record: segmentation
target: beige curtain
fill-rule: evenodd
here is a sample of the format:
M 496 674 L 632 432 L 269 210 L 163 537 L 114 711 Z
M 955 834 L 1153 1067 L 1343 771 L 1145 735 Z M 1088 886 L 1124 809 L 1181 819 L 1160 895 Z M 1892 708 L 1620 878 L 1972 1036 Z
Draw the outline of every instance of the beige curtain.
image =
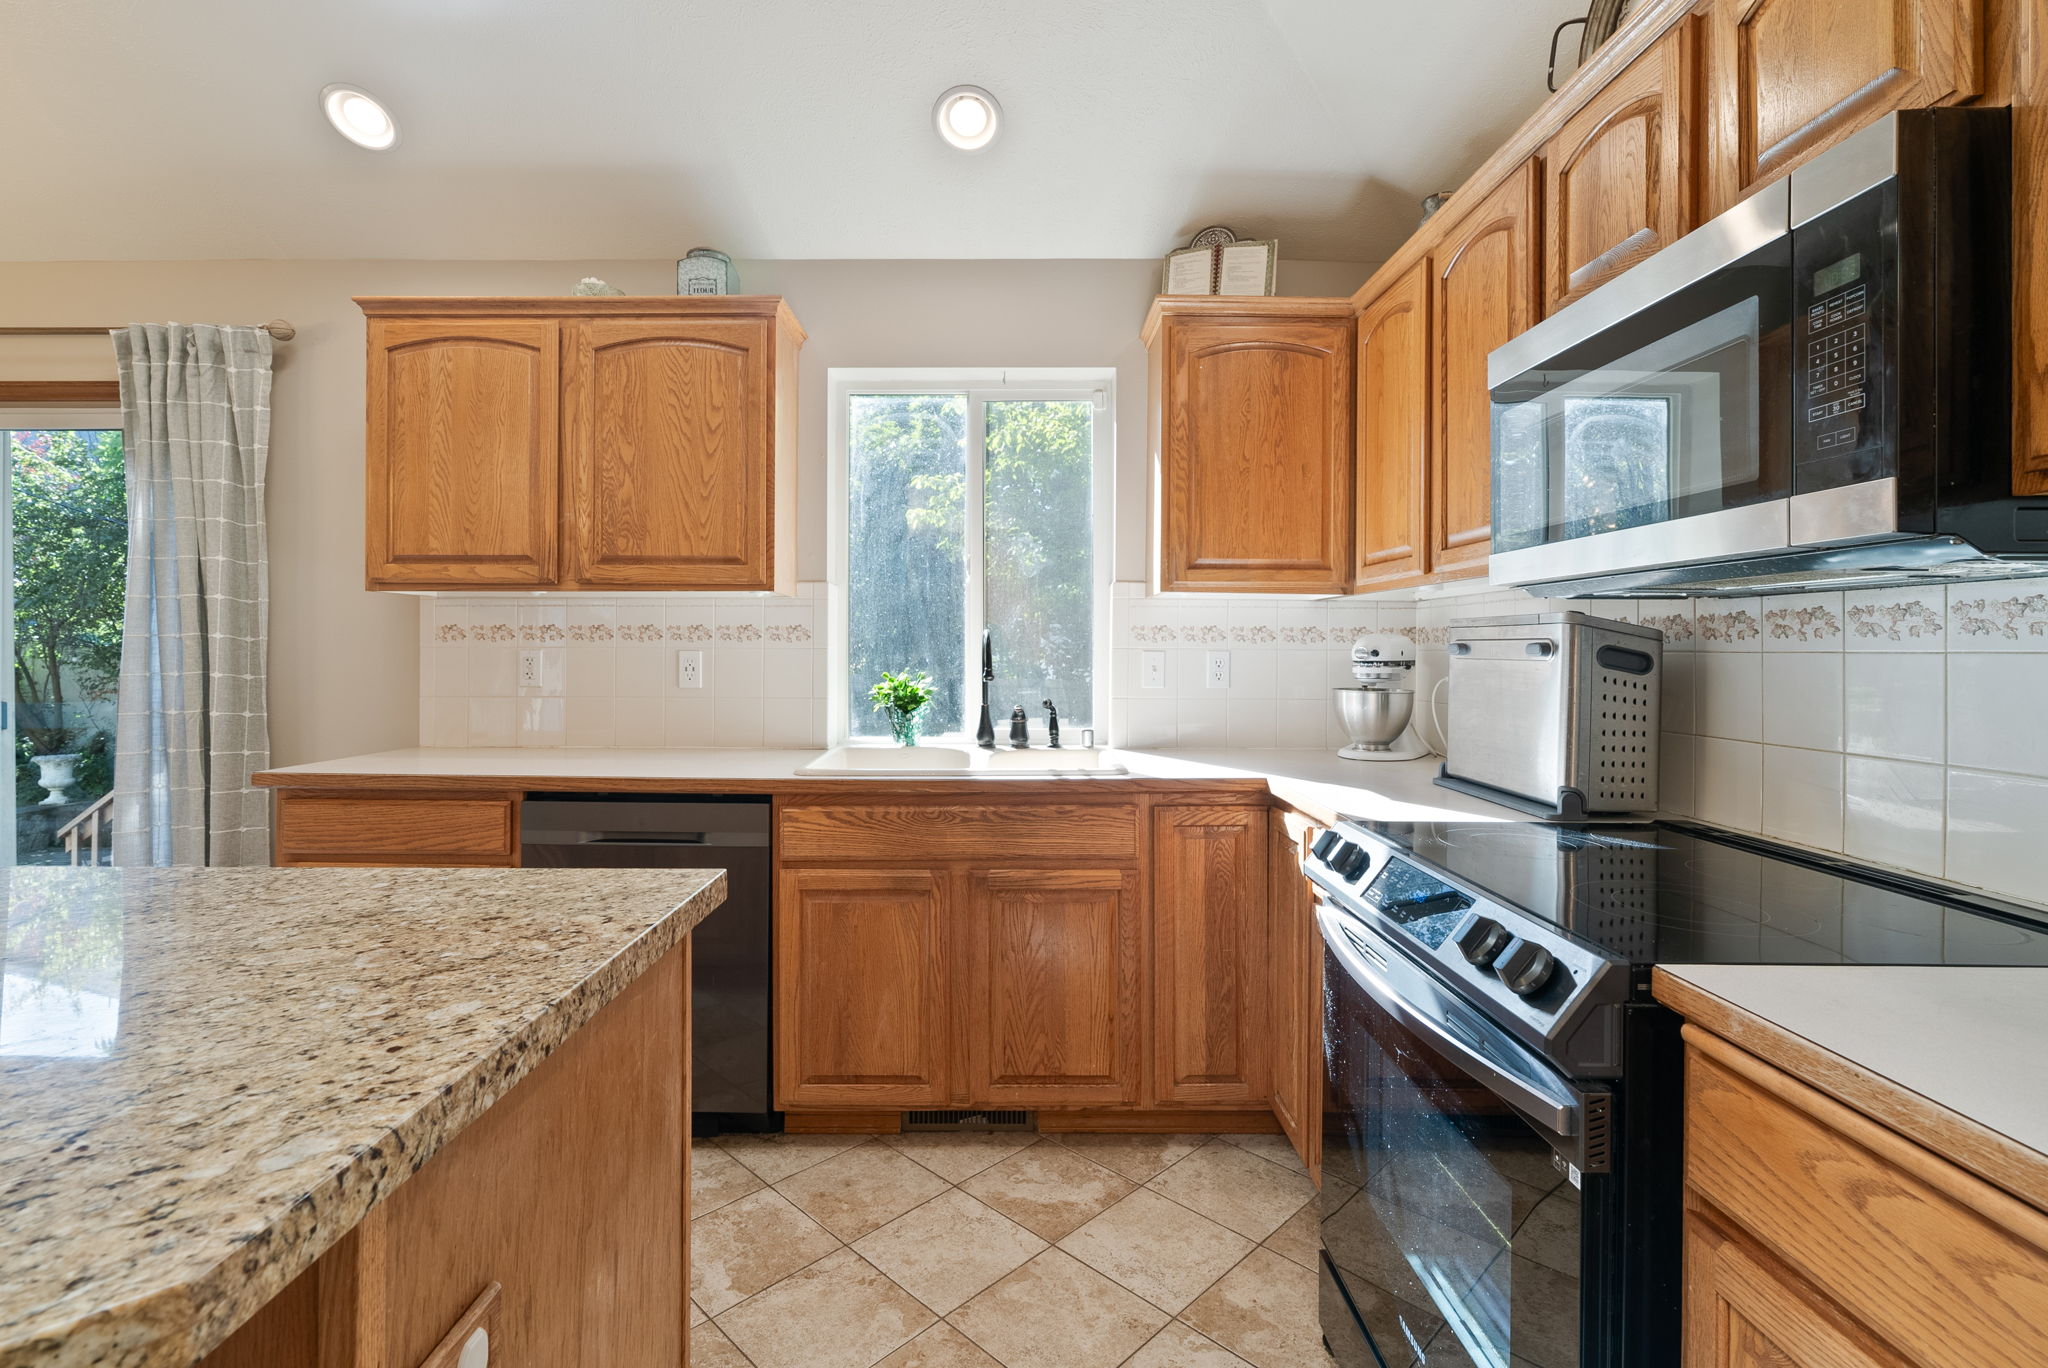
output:
M 269 765 L 266 680 L 267 592 L 264 485 L 268 441 L 272 338 L 258 328 L 149 323 L 114 332 L 121 381 L 130 529 L 113 811 L 114 860 L 121 865 L 266 865 L 270 859 L 269 797 L 248 784 L 249 775 Z

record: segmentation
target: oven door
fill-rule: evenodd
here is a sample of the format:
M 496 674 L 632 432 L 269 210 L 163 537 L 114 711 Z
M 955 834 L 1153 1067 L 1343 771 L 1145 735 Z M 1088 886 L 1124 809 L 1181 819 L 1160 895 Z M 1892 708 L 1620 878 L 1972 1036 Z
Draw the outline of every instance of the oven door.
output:
M 1571 1161 L 1599 1162 L 1604 1093 L 1576 1088 L 1485 1021 L 1359 920 L 1326 902 L 1318 911 L 1326 948 L 1325 1042 L 1328 1091 L 1321 1209 L 1324 1336 L 1342 1368 L 1478 1365 L 1482 1368 L 1582 1368 L 1583 1185 L 1601 1182 Z
M 1788 545 L 1791 486 L 1792 254 L 1787 192 L 1781 182 L 1497 349 L 1488 362 L 1493 401 L 1491 578 L 1498 583 L 1538 583 L 1782 550 Z

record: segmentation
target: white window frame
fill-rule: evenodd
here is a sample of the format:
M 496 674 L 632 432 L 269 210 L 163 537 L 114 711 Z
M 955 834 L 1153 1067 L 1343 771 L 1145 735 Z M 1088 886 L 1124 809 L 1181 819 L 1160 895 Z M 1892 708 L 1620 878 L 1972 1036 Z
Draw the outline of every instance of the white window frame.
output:
M 966 484 L 979 495 L 985 490 L 985 404 L 991 400 L 1088 401 L 1092 403 L 1091 542 L 1093 557 L 1094 620 L 1091 629 L 1094 669 L 1091 710 L 1098 742 L 1106 742 L 1111 692 L 1111 632 L 1114 573 L 1114 368 L 832 368 L 827 371 L 828 550 L 827 737 L 829 744 L 889 744 L 878 738 L 851 738 L 848 678 L 849 399 L 856 394 L 962 393 L 968 397 Z M 963 697 L 963 731 L 930 739 L 946 742 L 971 741 L 979 694 L 979 638 L 985 624 L 985 569 L 982 563 L 983 497 L 965 500 L 964 660 L 969 690 Z M 1007 719 L 1007 703 L 997 724 L 1000 735 Z M 1034 731 L 1044 719 L 1034 714 Z

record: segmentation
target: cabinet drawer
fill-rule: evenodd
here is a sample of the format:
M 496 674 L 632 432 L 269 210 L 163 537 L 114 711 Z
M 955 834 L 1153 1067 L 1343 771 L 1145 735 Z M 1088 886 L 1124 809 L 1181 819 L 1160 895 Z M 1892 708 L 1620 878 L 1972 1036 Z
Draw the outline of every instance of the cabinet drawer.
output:
M 284 792 L 277 796 L 276 864 L 332 864 L 449 866 L 458 865 L 512 866 L 517 864 L 516 799 L 509 794 L 483 794 L 437 797 L 357 795 L 337 796 Z
M 1027 859 L 1135 861 L 1140 847 L 1136 805 L 1016 804 L 860 804 L 787 805 L 779 815 L 779 856 L 786 861 L 977 859 L 1010 862 Z
M 2048 1322 L 2048 1217 L 1757 1059 L 1693 1028 L 1688 1028 L 1686 1181 L 1694 1191 L 1912 1362 L 1946 1368 L 2047 1363 L 2037 1327 Z

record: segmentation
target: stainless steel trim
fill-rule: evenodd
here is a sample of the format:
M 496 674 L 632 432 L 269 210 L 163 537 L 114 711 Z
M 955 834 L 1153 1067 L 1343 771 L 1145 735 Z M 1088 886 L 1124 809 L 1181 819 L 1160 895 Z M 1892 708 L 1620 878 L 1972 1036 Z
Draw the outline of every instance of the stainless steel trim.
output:
M 1407 986 L 1415 996 L 1447 998 L 1419 970 L 1408 968 L 1392 946 L 1376 951 L 1385 956 L 1385 968 L 1371 965 L 1359 947 L 1381 941 L 1377 934 L 1326 902 L 1318 902 L 1317 917 L 1323 940 L 1351 979 L 1391 1017 L 1458 1063 L 1518 1112 L 1561 1138 L 1580 1135 L 1584 1107 L 1577 1093 L 1551 1073 L 1534 1054 L 1494 1024 L 1466 1009 L 1458 1019 L 1431 1011 L 1394 986 L 1390 978 L 1415 976 Z M 1472 1030 L 1476 1039 L 1463 1037 L 1456 1027 Z
M 1788 527 L 1791 546 L 1850 543 L 1898 534 L 1898 481 L 1895 476 L 1832 489 L 1796 495 L 1789 500 Z
M 1790 543 L 1788 500 L 1780 499 L 1511 551 L 1496 551 L 1490 559 L 1489 578 L 1493 584 L 1517 586 L 1624 571 L 1761 554 L 1786 548 Z
M 1734 263 L 1789 232 L 1790 192 L 1783 179 L 1769 184 L 1745 200 L 1494 350 L 1488 358 L 1488 388 L 1495 388 L 1638 313 L 1654 303 Z
M 1898 174 L 1898 114 L 1892 112 L 1799 167 L 1790 174 L 1790 224 L 1794 229 Z

